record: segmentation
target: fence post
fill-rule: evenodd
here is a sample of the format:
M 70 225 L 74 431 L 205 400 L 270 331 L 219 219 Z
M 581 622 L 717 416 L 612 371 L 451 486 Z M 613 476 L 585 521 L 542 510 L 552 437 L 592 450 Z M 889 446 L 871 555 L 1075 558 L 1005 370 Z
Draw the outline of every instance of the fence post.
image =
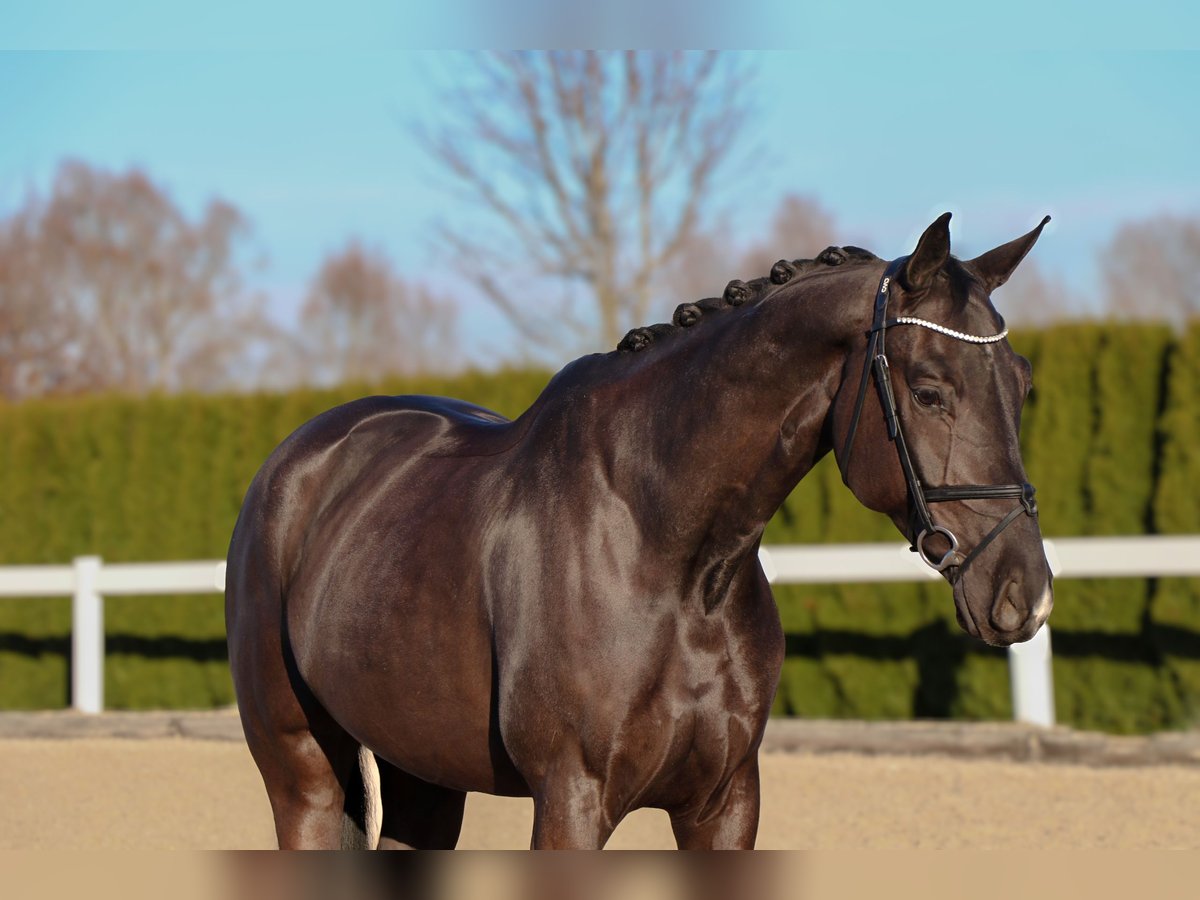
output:
M 79 712 L 97 714 L 103 711 L 104 645 L 103 599 L 98 592 L 97 584 L 102 558 L 95 556 L 74 558 L 75 584 L 72 611 L 72 706 Z
M 1055 715 L 1050 630 L 1049 625 L 1043 625 L 1033 637 L 1025 643 L 1012 645 L 1008 648 L 1014 717 L 1016 721 L 1047 727 L 1055 726 Z

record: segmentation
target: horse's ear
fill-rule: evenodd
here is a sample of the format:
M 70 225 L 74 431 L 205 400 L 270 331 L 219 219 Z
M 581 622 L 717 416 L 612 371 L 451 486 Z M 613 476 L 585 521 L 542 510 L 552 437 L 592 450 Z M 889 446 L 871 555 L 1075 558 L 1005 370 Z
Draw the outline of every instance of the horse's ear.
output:
M 1033 247 L 1044 227 L 1050 220 L 1050 216 L 1046 215 L 1038 226 L 1026 234 L 979 256 L 967 263 L 980 277 L 989 293 L 1005 283 L 1018 265 Z
M 922 235 L 915 250 L 907 261 L 901 274 L 901 282 L 911 294 L 920 294 L 929 288 L 936 274 L 950 257 L 950 240 L 949 223 L 952 213 L 946 212 L 931 224 Z

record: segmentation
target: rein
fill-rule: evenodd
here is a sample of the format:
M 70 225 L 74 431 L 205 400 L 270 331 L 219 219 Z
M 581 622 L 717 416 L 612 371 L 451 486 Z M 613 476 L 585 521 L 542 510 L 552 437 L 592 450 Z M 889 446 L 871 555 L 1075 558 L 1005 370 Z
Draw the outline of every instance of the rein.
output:
M 854 442 L 872 374 L 877 386 L 890 440 L 894 443 L 906 482 L 911 516 L 917 536 L 909 548 L 938 573 L 955 566 L 959 570 L 949 579 L 955 583 L 986 547 L 1023 513 L 1036 519 L 1037 511 L 1033 486 L 1027 483 L 925 487 L 918 477 L 908 449 L 896 404 L 885 347 L 886 330 L 890 327 L 904 325 L 922 326 L 961 341 L 978 344 L 997 343 L 1008 335 L 1007 327 L 997 334 L 982 336 L 966 334 L 926 320 L 907 316 L 887 319 L 887 309 L 892 281 L 907 260 L 906 256 L 892 261 L 883 273 L 875 299 L 873 320 L 869 335 L 863 370 L 852 417 L 841 455 L 843 460 L 842 479 L 848 485 L 847 474 Z M 934 523 L 929 507 L 931 503 L 977 499 L 991 500 L 1008 498 L 1019 499 L 1021 503 L 1010 512 L 965 556 L 960 552 L 957 538 L 948 528 Z M 925 548 L 925 541 L 934 534 L 941 534 L 950 542 L 950 549 L 938 559 L 934 559 Z

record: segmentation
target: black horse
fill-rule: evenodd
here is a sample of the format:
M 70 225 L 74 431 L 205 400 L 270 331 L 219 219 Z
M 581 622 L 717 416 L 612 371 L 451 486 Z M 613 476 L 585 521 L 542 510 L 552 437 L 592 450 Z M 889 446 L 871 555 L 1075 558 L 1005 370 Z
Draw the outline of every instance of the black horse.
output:
M 759 816 L 758 750 L 783 658 L 782 625 L 756 553 L 765 523 L 816 461 L 833 449 L 850 488 L 864 505 L 885 513 L 951 585 L 960 623 L 971 634 L 999 647 L 1031 637 L 1051 611 L 1051 578 L 1019 452 L 1019 420 L 1031 367 L 1011 349 L 989 296 L 1026 256 L 1044 226 L 968 262 L 951 257 L 948 213 L 928 227 L 912 255 L 889 263 L 855 247 L 829 248 L 813 260 L 780 261 L 766 278 L 729 284 L 723 297 L 680 306 L 672 323 L 633 330 L 614 352 L 577 359 L 555 376 L 531 408 L 514 421 L 461 401 L 429 397 L 370 397 L 330 410 L 297 429 L 269 458 L 249 488 L 229 550 L 226 610 L 231 665 L 247 741 L 267 787 L 281 848 L 364 844 L 363 765 L 376 756 L 382 813 L 379 846 L 450 847 L 458 840 L 466 791 L 533 797 L 533 847 L 601 847 L 622 817 L 639 806 L 665 809 L 682 848 L 752 847 Z

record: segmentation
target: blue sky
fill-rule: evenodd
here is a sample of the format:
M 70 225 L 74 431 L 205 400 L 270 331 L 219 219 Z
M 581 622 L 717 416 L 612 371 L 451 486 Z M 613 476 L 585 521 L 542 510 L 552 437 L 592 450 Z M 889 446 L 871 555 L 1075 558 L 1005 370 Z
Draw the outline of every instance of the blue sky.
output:
M 792 191 L 814 196 L 835 216 L 845 243 L 859 243 L 885 256 L 907 252 L 922 228 L 944 209 L 953 209 L 956 252 L 968 256 L 1015 236 L 1049 213 L 1055 217 L 1036 253 L 1042 267 L 1067 279 L 1085 297 L 1096 295 L 1095 256 L 1121 222 L 1167 211 L 1200 216 L 1200 52 L 1189 49 L 1128 50 L 1115 37 L 1097 49 L 893 49 L 883 53 L 841 38 L 835 48 L 751 53 L 758 72 L 750 137 L 765 150 L 761 159 L 735 179 L 722 207 L 737 234 L 762 233 L 775 196 Z M 12 210 L 31 188 L 44 188 L 61 159 L 72 157 L 115 169 L 140 164 L 191 211 L 215 195 L 231 201 L 248 214 L 265 267 L 254 278 L 282 317 L 295 307 L 321 258 L 353 235 L 384 247 L 404 274 L 462 292 L 428 238 L 431 223 L 450 203 L 412 137 L 411 125 L 435 121 L 439 106 L 432 72 L 453 79 L 453 58 L 441 53 L 368 49 L 125 50 L 114 52 L 0 52 L 0 215 Z M 468 346 L 477 359 L 487 362 L 504 327 L 496 315 L 464 291 Z M 128 46 L 143 47 L 172 42 L 150 32 Z M 1196 21 L 1195 12 L 1171 21 L 1181 29 Z M 26 46 L 54 45 L 34 40 L 27 22 Z M 811 250 L 780 248 L 781 257 Z

